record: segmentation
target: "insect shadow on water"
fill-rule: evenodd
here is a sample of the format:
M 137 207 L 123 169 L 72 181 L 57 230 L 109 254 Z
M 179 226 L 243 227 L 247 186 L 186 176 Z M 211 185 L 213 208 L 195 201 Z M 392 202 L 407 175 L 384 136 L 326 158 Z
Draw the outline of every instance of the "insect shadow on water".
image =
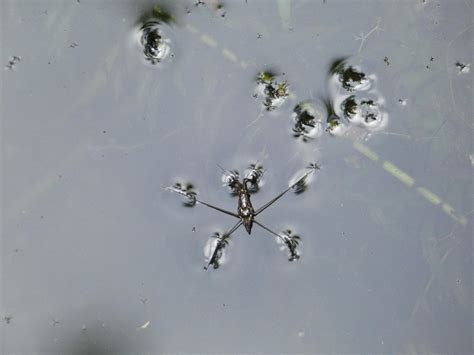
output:
M 192 185 L 186 184 L 176 184 L 166 189 L 179 194 L 186 198 L 185 206 L 193 206 L 197 203 L 231 216 L 239 220 L 230 230 L 222 234 L 216 233 L 213 236 L 216 240 L 214 247 L 207 264 L 204 268 L 206 270 L 212 265 L 215 270 L 220 266 L 219 262 L 223 254 L 223 250 L 228 244 L 228 240 L 233 233 L 242 225 L 250 236 L 254 223 L 280 240 L 288 249 L 290 253 L 289 261 L 293 261 L 299 258 L 297 247 L 299 243 L 300 237 L 289 231 L 279 234 L 275 232 L 255 219 L 255 218 L 272 205 L 292 189 L 297 193 L 304 191 L 306 187 L 306 178 L 316 170 L 320 169 L 319 165 L 312 163 L 307 167 L 308 171 L 295 182 L 276 196 L 259 208 L 254 209 L 250 198 L 252 193 L 257 191 L 260 182 L 264 172 L 263 168 L 257 164 L 251 166 L 245 177 L 241 180 L 238 172 L 234 170 L 230 171 L 220 168 L 224 171 L 223 180 L 224 184 L 230 188 L 232 194 L 238 196 L 238 204 L 237 213 L 223 209 L 214 205 L 201 200 L 197 198 L 196 194 L 192 189 Z

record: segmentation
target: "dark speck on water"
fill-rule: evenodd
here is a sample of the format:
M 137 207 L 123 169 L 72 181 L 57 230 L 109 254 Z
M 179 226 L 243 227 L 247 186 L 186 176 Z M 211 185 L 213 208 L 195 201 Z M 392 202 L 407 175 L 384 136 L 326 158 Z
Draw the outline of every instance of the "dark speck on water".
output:
M 15 68 L 16 64 L 20 62 L 21 61 L 21 57 L 19 56 L 14 56 L 10 58 L 6 66 L 5 65 L 5 69 L 11 70 Z
M 470 69 L 470 64 L 460 63 L 462 62 L 456 62 L 455 64 L 459 71 L 459 73 L 469 73 Z

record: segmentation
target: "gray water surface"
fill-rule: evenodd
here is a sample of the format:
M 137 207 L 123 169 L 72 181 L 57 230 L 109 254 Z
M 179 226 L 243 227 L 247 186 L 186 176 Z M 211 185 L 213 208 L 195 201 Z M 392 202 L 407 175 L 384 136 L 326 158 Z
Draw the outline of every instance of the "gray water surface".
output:
M 1 2 L 1 123 L 2 156 L 1 235 L 1 354 L 140 354 L 209 352 L 248 353 L 472 353 L 472 215 L 473 133 L 472 84 L 473 2 L 469 1 L 368 1 L 240 0 L 219 2 L 81 1 L 19 1 Z M 192 183 L 200 199 L 235 212 L 238 201 L 222 185 L 220 167 L 242 171 L 257 161 L 265 168 L 261 189 L 251 197 L 256 208 L 277 195 L 310 163 L 320 164 L 306 192 L 287 194 L 257 218 L 278 233 L 288 228 L 301 237 L 300 259 L 292 262 L 273 236 L 255 225 L 250 237 L 242 227 L 232 235 L 220 268 L 206 271 L 205 247 L 214 232 L 226 232 L 235 222 L 233 218 L 201 205 L 184 208 L 180 196 L 164 189 L 179 181 Z M 374 124 L 341 118 L 340 130 L 331 131 L 324 102 L 331 103 L 340 118 L 341 102 L 350 96 L 373 99 L 380 114 Z M 152 15 L 155 4 L 172 18 L 166 24 L 159 15 L 157 28 L 170 49 L 166 57 L 154 65 L 144 57 L 140 28 Z M 306 141 L 293 135 L 293 108 L 304 101 L 321 114 L 320 132 Z M 266 110 L 255 79 L 263 71 L 274 71 L 278 83 L 288 82 L 288 95 L 275 110 Z M 345 68 L 352 67 L 369 77 L 369 88 L 346 90 L 329 68 L 342 57 Z

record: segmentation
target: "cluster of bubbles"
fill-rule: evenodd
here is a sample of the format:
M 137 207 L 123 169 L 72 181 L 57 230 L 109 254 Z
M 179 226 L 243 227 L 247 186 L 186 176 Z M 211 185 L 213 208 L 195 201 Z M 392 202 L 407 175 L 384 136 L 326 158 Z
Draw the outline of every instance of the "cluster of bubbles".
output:
M 287 81 L 279 82 L 276 79 L 276 73 L 269 71 L 265 71 L 258 74 L 256 81 L 257 85 L 256 90 L 254 97 L 263 96 L 263 105 L 266 111 L 273 111 L 284 103 L 289 95 L 288 85 Z
M 368 133 L 384 127 L 389 116 L 384 109 L 385 99 L 375 90 L 374 85 L 376 79 L 375 75 L 368 75 L 352 65 L 348 65 L 346 59 L 336 59 L 330 67 L 329 76 L 330 96 L 321 100 L 325 115 L 321 112 L 312 101 L 302 101 L 294 107 L 292 115 L 293 124 L 291 130 L 292 136 L 304 142 L 308 142 L 321 136 L 325 131 L 334 136 L 341 136 L 346 134 L 354 127 L 361 127 Z M 262 71 L 256 78 L 257 85 L 255 97 L 263 96 L 263 106 L 268 111 L 273 111 L 284 103 L 289 96 L 288 81 L 278 82 L 275 73 L 271 71 Z
M 331 64 L 330 73 L 330 79 L 329 83 L 331 92 L 331 99 L 326 100 L 325 104 L 328 115 L 327 122 L 328 126 L 326 130 L 331 134 L 340 136 L 345 134 L 353 127 L 361 127 L 370 132 L 383 128 L 387 124 L 388 115 L 384 108 L 385 100 L 378 92 L 375 87 L 376 79 L 375 75 L 367 75 L 359 69 L 352 66 L 347 63 L 346 59 L 338 59 Z

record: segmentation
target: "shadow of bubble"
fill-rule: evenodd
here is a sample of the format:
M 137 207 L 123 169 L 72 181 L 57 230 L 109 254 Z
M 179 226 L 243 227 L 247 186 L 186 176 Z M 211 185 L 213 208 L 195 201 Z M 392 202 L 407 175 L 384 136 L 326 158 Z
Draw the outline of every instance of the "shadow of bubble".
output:
M 56 326 L 46 325 L 39 333 L 39 341 L 37 341 L 35 354 L 70 355 L 113 355 L 156 354 L 161 353 L 161 346 L 158 342 L 159 333 L 157 329 L 160 325 L 153 321 L 145 323 L 146 327 L 137 322 L 137 318 L 131 311 L 127 311 L 122 305 L 117 304 L 113 307 L 97 305 L 84 308 L 74 312 L 60 315 L 61 320 Z M 24 354 L 17 350 L 9 353 Z M 101 317 L 97 318 L 98 313 Z
M 64 354 L 77 355 L 89 355 L 120 354 L 139 354 L 143 352 L 134 351 L 132 346 L 119 334 L 104 336 L 99 333 L 94 333 L 89 330 L 85 330 L 76 336 L 73 336 L 67 341 Z
M 181 1 L 165 0 L 158 1 L 144 0 L 133 1 L 134 6 L 137 7 L 140 14 L 137 24 L 142 24 L 150 20 L 155 20 L 160 23 L 171 24 L 178 24 L 182 16 L 179 5 Z

